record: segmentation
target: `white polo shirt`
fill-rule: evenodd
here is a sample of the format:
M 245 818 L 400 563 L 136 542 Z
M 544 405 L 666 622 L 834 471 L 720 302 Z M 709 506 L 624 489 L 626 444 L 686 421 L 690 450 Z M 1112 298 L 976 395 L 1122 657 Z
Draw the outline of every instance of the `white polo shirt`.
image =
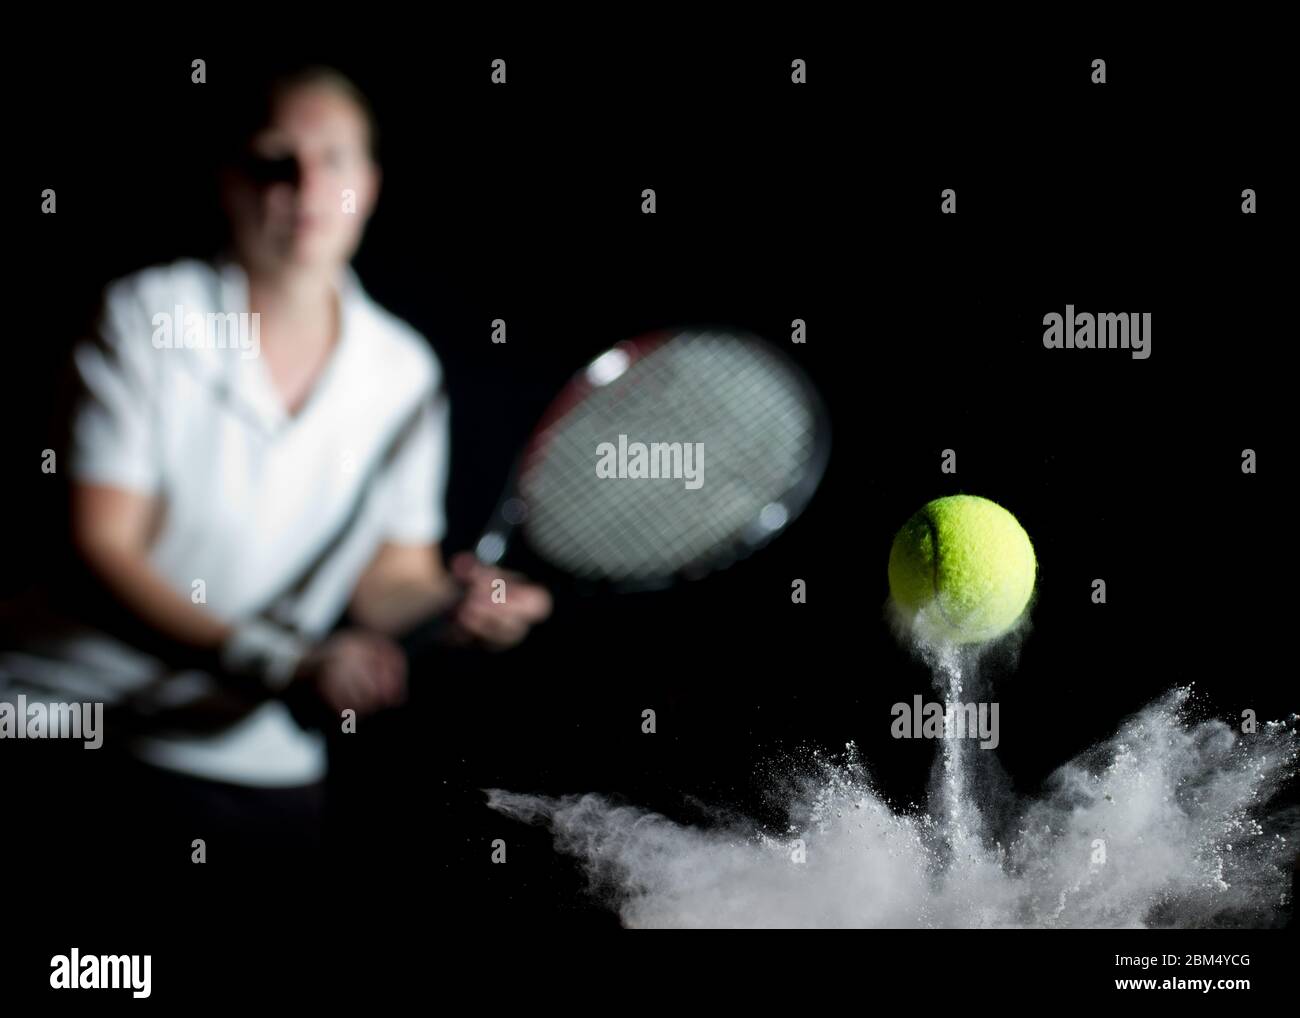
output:
M 444 532 L 443 502 L 448 466 L 448 410 L 438 361 L 421 334 L 371 301 L 350 268 L 340 278 L 341 336 L 305 405 L 293 417 L 286 414 L 247 328 L 240 348 L 226 320 L 206 316 L 247 313 L 247 278 L 235 262 L 184 260 L 135 273 L 108 286 L 100 334 L 75 348 L 75 366 L 87 393 L 73 422 L 69 469 L 73 478 L 155 495 L 162 501 L 161 523 L 148 553 L 153 566 L 175 591 L 231 623 L 263 613 L 315 639 L 328 631 L 343 611 L 357 580 L 382 543 L 438 543 Z M 21 687 L 61 699 L 138 703 L 162 728 L 133 742 L 134 753 L 159 766 L 217 780 L 260 786 L 289 786 L 320 780 L 326 769 L 324 738 L 299 726 L 279 700 L 266 701 L 235 723 L 213 732 L 166 728 L 166 709 L 191 705 L 218 689 L 212 675 L 172 672 L 164 663 L 101 631 L 60 624 L 19 652 L 0 656 L 0 669 Z M 206 322 L 201 332 L 165 329 L 169 315 L 173 326 Z

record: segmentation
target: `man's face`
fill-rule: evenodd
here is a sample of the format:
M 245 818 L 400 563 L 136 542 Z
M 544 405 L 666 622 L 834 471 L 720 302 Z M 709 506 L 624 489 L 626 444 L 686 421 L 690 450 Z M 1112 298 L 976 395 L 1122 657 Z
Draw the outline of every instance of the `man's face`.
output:
M 268 124 L 251 139 L 244 166 L 224 178 L 223 197 L 238 252 L 250 263 L 262 269 L 309 268 L 333 269 L 348 262 L 357 248 L 378 192 L 379 172 L 369 153 L 368 125 L 364 113 L 345 95 L 325 85 L 294 89 L 275 102 Z

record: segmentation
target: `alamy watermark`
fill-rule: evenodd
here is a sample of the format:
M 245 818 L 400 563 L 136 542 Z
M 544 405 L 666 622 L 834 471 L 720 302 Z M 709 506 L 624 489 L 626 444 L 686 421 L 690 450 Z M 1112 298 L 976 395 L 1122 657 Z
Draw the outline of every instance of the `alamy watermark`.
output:
M 626 434 L 619 434 L 617 443 L 603 442 L 597 445 L 596 476 L 602 479 L 682 479 L 687 490 L 696 490 L 704 484 L 703 472 L 704 448 L 702 442 L 629 442 Z
M 50 985 L 52 989 L 130 989 L 134 998 L 148 998 L 151 993 L 151 955 L 81 955 L 79 949 L 73 947 L 68 955 L 56 955 L 51 958 Z
M 999 743 L 999 703 L 958 703 L 946 704 L 938 702 L 924 703 L 922 695 L 914 695 L 912 704 L 900 702 L 893 705 L 890 712 L 895 719 L 891 725 L 891 735 L 897 739 L 924 738 L 928 739 L 959 738 L 980 739 L 980 749 L 995 749 Z
M 1151 313 L 1100 313 L 1095 315 L 1085 312 L 1076 313 L 1074 305 L 1067 303 L 1064 315 L 1054 312 L 1044 315 L 1043 323 L 1046 327 L 1043 336 L 1044 347 L 1052 349 L 1131 349 L 1133 359 L 1148 359 L 1151 354 Z
M 29 703 L 25 694 L 19 694 L 14 702 L 0 702 L 0 738 L 31 739 L 69 739 L 84 741 L 84 749 L 99 749 L 103 742 L 103 703 L 71 703 L 35 701 Z
M 260 312 L 186 312 L 183 306 L 178 304 L 169 312 L 160 312 L 154 315 L 151 321 L 154 327 L 152 343 L 155 349 L 238 349 L 244 359 L 254 359 L 260 355 Z

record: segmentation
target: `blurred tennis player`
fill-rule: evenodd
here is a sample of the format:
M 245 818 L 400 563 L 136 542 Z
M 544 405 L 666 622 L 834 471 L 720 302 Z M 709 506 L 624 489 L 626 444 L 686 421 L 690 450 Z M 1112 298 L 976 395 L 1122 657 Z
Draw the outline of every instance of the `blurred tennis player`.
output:
M 222 176 L 222 198 L 231 229 L 227 255 L 211 263 L 191 259 L 139 272 L 109 285 L 98 335 L 76 347 L 74 361 L 84 397 L 71 425 L 71 519 L 75 547 L 121 617 L 113 626 L 62 623 L 53 630 L 26 633 L 23 649 L 0 658 L 9 686 L 52 701 L 104 701 L 112 712 L 132 718 L 131 755 L 173 806 L 220 822 L 248 848 L 318 829 L 327 750 L 321 731 L 300 724 L 294 703 L 306 694 L 337 718 L 347 709 L 364 714 L 405 699 L 407 661 L 394 638 L 422 619 L 446 610 L 456 639 L 511 647 L 551 611 L 548 593 L 508 575 L 504 601 L 492 591 L 500 572 L 462 554 L 446 569 L 440 550 L 448 459 L 448 408 L 438 361 L 423 336 L 369 299 L 349 265 L 380 190 L 373 121 L 367 102 L 346 77 L 318 67 L 275 79 L 248 120 Z M 357 628 L 334 630 L 345 611 Z M 189 841 L 172 848 L 188 859 Z

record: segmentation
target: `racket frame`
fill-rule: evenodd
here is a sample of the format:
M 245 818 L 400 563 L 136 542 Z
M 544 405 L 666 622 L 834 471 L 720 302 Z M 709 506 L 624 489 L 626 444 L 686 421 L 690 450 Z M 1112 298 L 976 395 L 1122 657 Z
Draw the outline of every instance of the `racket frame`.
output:
M 611 346 L 575 373 L 543 413 L 509 471 L 504 489 L 474 549 L 477 557 L 487 565 L 496 565 L 504 558 L 517 531 L 525 524 L 529 509 L 519 485 L 532 459 L 544 445 L 548 431 L 599 387 L 612 382 L 662 346 L 688 333 L 700 336 L 721 333 L 760 347 L 765 355 L 773 357 L 792 375 L 812 416 L 812 452 L 796 483 L 764 509 L 780 505 L 766 520 L 758 516 L 728 544 L 715 547 L 689 563 L 658 576 L 619 580 L 583 578 L 579 586 L 591 592 L 630 592 L 663 589 L 683 580 L 692 581 L 728 567 L 758 550 L 788 528 L 806 508 L 823 477 L 829 461 L 831 444 L 831 423 L 827 407 L 801 365 L 778 348 L 749 331 L 723 326 L 693 326 L 658 330 Z M 600 380 L 601 365 L 626 361 L 616 375 Z

